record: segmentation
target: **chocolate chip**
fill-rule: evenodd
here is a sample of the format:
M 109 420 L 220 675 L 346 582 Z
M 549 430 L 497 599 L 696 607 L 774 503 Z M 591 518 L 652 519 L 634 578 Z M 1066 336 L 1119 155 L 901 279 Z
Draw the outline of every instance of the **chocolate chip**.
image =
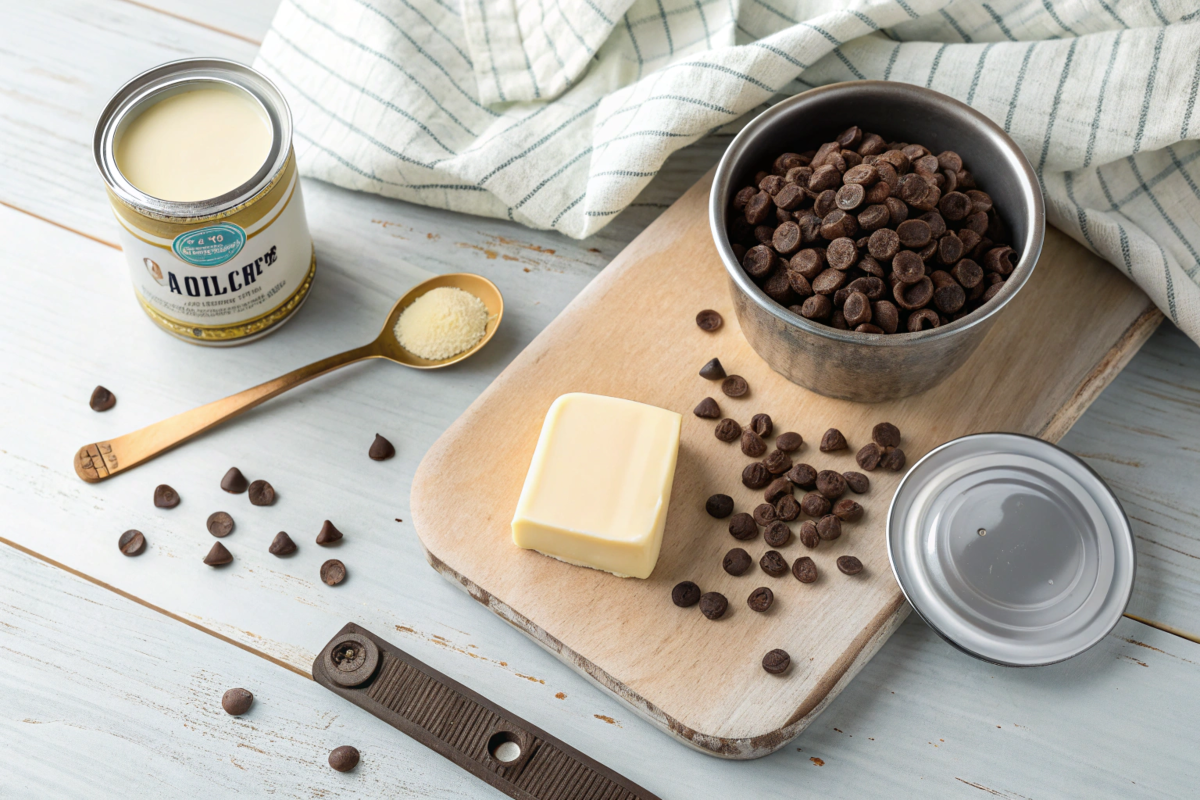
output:
M 858 520 L 863 516 L 864 510 L 862 506 L 851 498 L 843 498 L 833 505 L 832 514 L 844 522 L 854 522 Z
M 697 584 L 691 581 L 682 581 L 673 587 L 671 594 L 672 602 L 677 606 L 683 608 L 690 607 L 698 603 L 702 594 L 700 589 Z
M 231 467 L 224 476 L 221 481 L 221 488 L 228 493 L 239 494 L 247 490 L 249 483 L 240 470 L 236 467 Z
M 895 302 L 899 307 L 909 311 L 920 309 L 929 303 L 933 296 L 933 286 L 931 280 L 927 277 L 921 277 L 916 283 L 906 284 L 898 282 L 894 289 Z
M 711 419 L 716 419 L 720 417 L 721 412 L 719 407 L 715 400 L 710 397 L 705 397 L 693 410 L 694 415 L 700 418 Z
M 769 503 L 762 503 L 757 506 L 752 513 L 755 522 L 760 526 L 767 526 L 776 521 L 778 515 L 775 506 Z
M 772 480 L 772 476 L 766 466 L 760 462 L 753 462 L 745 467 L 741 477 L 743 485 L 751 489 L 761 489 L 767 486 Z
M 284 556 L 295 552 L 297 548 L 294 542 L 287 533 L 280 531 L 274 538 L 269 547 L 269 553 L 276 556 Z
M 233 558 L 231 554 L 220 542 L 215 542 L 207 555 L 204 559 L 205 564 L 211 566 L 221 566 L 226 565 L 232 562 Z
M 872 433 L 872 440 L 881 447 L 895 447 L 899 445 L 901 440 L 901 435 L 899 430 L 896 426 L 889 422 L 883 422 L 874 426 Z
M 790 493 L 779 498 L 775 505 L 777 515 L 779 519 L 786 521 L 792 521 L 796 519 L 801 512 L 799 501 Z
M 859 573 L 863 570 L 863 565 L 859 559 L 850 555 L 839 556 L 836 562 L 839 571 L 847 575 L 855 575 Z
M 712 332 L 717 330 L 723 325 L 723 318 L 717 311 L 710 309 L 706 309 L 699 312 L 696 316 L 696 325 L 706 332 Z
M 749 387 L 747 382 L 743 377 L 736 375 L 731 375 L 724 379 L 721 387 L 723 392 L 728 396 L 734 398 L 739 398 L 745 396 L 749 391 Z
M 725 596 L 717 592 L 707 592 L 700 597 L 699 604 L 700 610 L 703 615 L 710 620 L 718 620 L 725 614 L 728 608 L 728 602 Z
M 741 435 L 740 447 L 743 454 L 751 458 L 758 458 L 764 455 L 767 451 L 767 446 L 759 434 L 752 430 L 746 428 Z
M 861 473 L 852 471 L 843 473 L 843 477 L 846 481 L 848 487 L 855 493 L 862 494 L 868 491 L 870 486 L 869 478 L 865 475 Z
M 1012 248 L 1007 246 L 991 248 L 985 253 L 983 265 L 985 269 L 1003 276 L 1008 276 L 1013 271 L 1015 254 Z
M 817 472 L 813 467 L 807 464 L 801 463 L 795 465 L 786 475 L 789 481 L 801 488 L 809 489 L 814 488 Z
M 809 549 L 816 548 L 820 541 L 816 523 L 812 520 L 805 520 L 801 525 L 797 536 L 803 545 Z
M 316 539 L 317 545 L 328 546 L 334 544 L 342 539 L 343 535 L 329 519 L 324 521 Z
M 218 538 L 223 538 L 229 535 L 234 529 L 234 521 L 229 513 L 222 511 L 218 511 L 210 514 L 206 521 L 206 527 L 210 534 Z
M 887 449 L 879 465 L 891 471 L 898 471 L 904 468 L 906 461 L 906 457 L 904 451 L 897 447 Z
M 705 509 L 708 514 L 714 518 L 721 519 L 729 517 L 732 513 L 734 506 L 734 502 L 730 496 L 723 494 L 714 494 L 708 498 L 705 505 Z
M 359 762 L 360 758 L 359 751 L 352 746 L 344 745 L 336 748 L 331 752 L 328 758 L 329 765 L 335 770 L 341 772 L 347 772 L 355 768 Z
M 801 501 L 801 507 L 804 513 L 809 516 L 814 518 L 823 516 L 829 513 L 831 507 L 830 500 L 823 495 L 817 492 L 809 492 Z
M 98 385 L 93 391 L 89 401 L 89 405 L 92 410 L 98 412 L 106 411 L 112 408 L 116 402 L 116 396 L 106 388 Z
M 778 263 L 778 257 L 773 249 L 767 245 L 759 244 L 749 249 L 742 260 L 742 267 L 750 277 L 756 281 L 765 280 L 775 269 Z
M 721 380 L 726 377 L 726 373 L 718 358 L 713 358 L 702 367 L 699 372 L 700 376 L 708 380 Z
M 823 434 L 819 448 L 821 452 L 831 452 L 846 449 L 848 444 L 843 434 L 837 428 L 830 428 Z
M 735 420 L 727 418 L 721 420 L 716 426 L 714 432 L 715 436 L 720 440 L 727 443 L 739 439 L 742 433 L 742 429 L 739 423 Z
M 777 448 L 786 453 L 791 453 L 797 451 L 803 444 L 803 439 L 800 434 L 793 432 L 785 432 L 778 436 L 775 443 Z
M 792 574 L 798 581 L 808 584 L 814 583 L 818 577 L 818 572 L 815 563 L 811 557 L 804 556 L 797 559 L 792 566 Z
M 784 547 L 790 542 L 792 534 L 790 529 L 787 524 L 781 521 L 775 521 L 767 525 L 764 534 L 764 541 L 771 547 L 779 548 Z
M 818 491 L 825 497 L 831 500 L 835 500 L 843 495 L 847 489 L 847 485 L 845 479 L 840 473 L 830 470 L 824 470 L 818 473 L 816 480 L 816 486 Z
M 253 694 L 244 688 L 234 688 L 226 691 L 222 697 L 221 704 L 225 712 L 232 716 L 240 716 L 246 713 L 252 705 L 254 700 Z
M 894 258 L 892 264 L 894 277 L 904 284 L 911 284 L 920 281 L 924 276 L 924 264 L 919 255 L 911 250 L 902 250 Z
M 734 576 L 739 576 L 745 573 L 752 564 L 752 560 L 747 551 L 741 548 L 733 548 L 726 553 L 722 561 L 722 566 L 725 572 Z
M 841 520 L 837 517 L 831 514 L 827 514 L 817 521 L 817 529 L 819 537 L 823 540 L 827 541 L 831 541 L 840 537 L 841 533 Z
M 747 603 L 750 609 L 756 612 L 762 613 L 768 611 L 773 604 L 774 596 L 772 590 L 766 587 L 758 587 L 748 596 Z
M 761 558 L 759 564 L 761 569 L 769 575 L 773 577 L 779 577 L 785 574 L 788 570 L 788 566 L 785 558 L 777 550 L 769 550 Z
M 172 487 L 166 484 L 160 484 L 155 488 L 153 498 L 154 505 L 159 508 L 168 509 L 178 506 L 180 502 L 180 496 Z
M 805 300 L 801 306 L 800 315 L 807 319 L 822 321 L 829 319 L 833 310 L 833 304 L 829 297 L 823 294 L 816 294 Z M 842 274 L 835 270 L 826 270 L 834 272 L 837 276 Z
M 951 274 L 960 285 L 969 290 L 974 288 L 980 284 L 983 278 L 983 269 L 973 260 L 964 258 L 957 262 L 951 270 Z
M 743 541 L 747 541 L 755 538 L 758 534 L 758 527 L 753 518 L 749 513 L 741 512 L 732 516 L 728 525 L 729 533 L 736 539 Z
M 776 449 L 769 454 L 763 462 L 769 471 L 774 475 L 782 475 L 787 472 L 792 468 L 793 464 L 791 457 L 784 451 Z
M 886 333 L 895 333 L 899 326 L 899 312 L 896 306 L 892 302 L 885 300 L 882 300 L 872 303 L 872 310 L 873 322 Z
M 135 556 L 139 555 L 144 551 L 145 545 L 145 539 L 143 534 L 139 531 L 131 529 L 121 534 L 118 541 L 118 546 L 121 552 L 126 556 Z
M 390 441 L 378 434 L 376 434 L 375 438 L 369 449 L 368 456 L 373 460 L 379 461 L 389 459 L 395 455 L 395 449 Z
M 249 485 L 248 492 L 248 496 L 252 505 L 259 506 L 269 506 L 274 504 L 276 497 L 273 487 L 267 481 L 259 479 L 253 482 Z
M 770 415 L 760 413 L 753 416 L 750 423 L 750 428 L 761 437 L 765 438 L 770 437 L 773 431 L 773 424 Z
M 883 456 L 883 450 L 875 443 L 871 442 L 861 448 L 856 455 L 856 461 L 861 468 L 868 471 L 873 471 L 878 467 Z
M 794 487 L 792 483 L 785 478 L 780 477 L 771 481 L 764 493 L 764 499 L 769 503 L 774 504 L 783 497 L 792 493 Z
M 330 559 L 323 563 L 320 568 L 320 576 L 322 581 L 329 586 L 334 586 L 343 582 L 346 576 L 346 569 L 344 565 L 340 560 L 334 559 Z
M 791 661 L 787 652 L 781 649 L 775 649 L 770 651 L 763 657 L 762 664 L 763 669 L 770 674 L 776 675 L 785 673 L 789 669 Z

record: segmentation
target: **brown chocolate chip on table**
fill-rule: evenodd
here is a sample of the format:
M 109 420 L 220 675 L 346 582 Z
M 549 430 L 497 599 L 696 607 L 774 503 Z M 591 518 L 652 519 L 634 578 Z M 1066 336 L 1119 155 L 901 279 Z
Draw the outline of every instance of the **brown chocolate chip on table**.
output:
M 671 593 L 672 602 L 677 606 L 683 608 L 690 607 L 698 603 L 702 594 L 698 585 L 691 581 L 683 581 L 674 586 Z
M 803 444 L 803 439 L 800 434 L 793 432 L 785 432 L 776 437 L 775 443 L 777 448 L 786 453 L 791 453 L 797 451 Z
M 180 502 L 180 497 L 177 491 L 167 484 L 160 484 L 155 488 L 153 498 L 154 505 L 159 508 L 168 509 L 178 506 Z
M 226 565 L 232 562 L 233 558 L 231 554 L 220 542 L 215 542 L 204 560 L 205 564 L 211 566 L 221 566 Z
M 252 505 L 259 506 L 269 506 L 274 504 L 276 497 L 273 487 L 267 481 L 259 479 L 251 483 L 248 488 L 248 496 Z
M 830 501 L 820 493 L 816 492 L 808 492 L 801 501 L 801 508 L 806 515 L 816 518 L 828 514 L 831 507 Z
M 815 563 L 811 557 L 804 556 L 797 559 L 792 566 L 792 575 L 799 581 L 803 583 L 812 583 L 816 581 L 818 577 L 818 572 Z
M 295 552 L 297 548 L 294 542 L 287 533 L 282 531 L 277 533 L 269 547 L 269 553 L 276 556 L 284 556 Z
M 792 483 L 801 488 L 809 489 L 814 487 L 815 483 L 817 472 L 811 465 L 800 463 L 793 466 L 786 476 Z
M 239 494 L 247 490 L 249 483 L 248 481 L 237 467 L 231 467 L 224 476 L 221 481 L 221 488 L 228 493 Z
M 753 518 L 758 525 L 765 527 L 776 521 L 778 516 L 775 506 L 769 503 L 762 503 L 757 506 L 752 513 Z
M 859 559 L 850 555 L 839 556 L 836 562 L 839 571 L 847 575 L 854 575 L 863 571 L 863 565 Z
M 791 494 L 786 494 L 776 501 L 775 507 L 778 518 L 785 521 L 791 521 L 796 519 L 801 512 L 799 501 Z
M 329 586 L 334 586 L 340 584 L 346 578 L 346 569 L 344 565 L 340 560 L 334 559 L 330 559 L 323 563 L 320 568 L 320 576 L 322 581 Z
M 841 533 L 841 520 L 837 517 L 831 514 L 827 514 L 817 521 L 817 529 L 819 537 L 823 540 L 827 541 L 831 541 L 840 537 Z
M 716 592 L 706 592 L 700 598 L 699 605 L 701 613 L 707 618 L 711 620 L 718 620 L 725 614 L 728 608 L 728 603 L 727 599 L 723 594 Z
M 872 440 L 881 447 L 895 447 L 900 444 L 901 436 L 899 429 L 894 425 L 888 422 L 883 422 L 874 426 L 872 433 Z
M 389 459 L 395 455 L 395 448 L 391 442 L 377 433 L 374 440 L 370 446 L 368 454 L 370 459 L 379 461 Z
M 715 331 L 721 327 L 723 323 L 723 317 L 716 311 L 711 309 L 707 309 L 699 312 L 696 316 L 696 325 L 706 332 L 711 332 Z
M 324 546 L 329 546 L 341 540 L 343 535 L 330 520 L 324 520 L 323 524 L 316 538 L 316 544 Z
M 836 500 L 844 494 L 847 488 L 846 480 L 840 473 L 830 470 L 824 470 L 818 473 L 816 480 L 816 486 L 818 491 L 824 496 L 830 500 Z
M 765 671 L 770 674 L 776 675 L 785 673 L 789 669 L 791 661 L 787 652 L 781 649 L 775 649 L 770 651 L 763 657 L 762 666 Z
M 784 547 L 790 542 L 792 535 L 791 530 L 786 523 L 777 520 L 768 524 L 764 533 L 764 541 L 771 547 L 777 548 Z
M 741 436 L 742 430 L 740 424 L 732 419 L 727 418 L 722 420 L 715 426 L 714 435 L 720 440 L 726 442 L 731 442 L 736 440 Z
M 832 452 L 848 448 L 847 441 L 842 433 L 836 428 L 830 428 L 823 434 L 819 448 L 821 452 Z
M 99 385 L 94 388 L 89 401 L 89 405 L 92 410 L 98 412 L 102 412 L 110 409 L 115 405 L 116 399 L 114 394 L 104 387 Z
M 771 474 L 764 464 L 760 462 L 753 462 L 745 467 L 741 477 L 743 485 L 753 490 L 761 489 L 767 486 L 771 482 L 772 478 Z
M 699 372 L 700 376 L 708 380 L 721 380 L 726 377 L 726 373 L 718 358 L 713 358 L 702 367 Z
M 769 575 L 773 577 L 779 577 L 787 572 L 788 566 L 785 558 L 777 550 L 768 550 L 762 557 L 759 562 L 760 568 Z
M 758 458 L 764 455 L 767 451 L 767 446 L 759 434 L 754 431 L 746 428 L 741 435 L 741 449 L 744 455 L 753 458 Z
M 794 485 L 785 478 L 774 478 L 767 487 L 764 493 L 764 498 L 767 503 L 775 504 L 783 497 L 791 494 L 794 489 Z
M 767 587 L 758 587 L 748 596 L 747 603 L 750 609 L 756 612 L 762 613 L 768 611 L 771 607 L 773 603 L 774 597 L 772 590 Z
M 728 396 L 734 398 L 739 398 L 745 396 L 749 391 L 749 387 L 747 382 L 743 377 L 736 375 L 730 375 L 723 380 L 721 390 Z
M 769 438 L 773 431 L 773 423 L 771 417 L 766 414 L 761 413 L 753 415 L 749 427 L 759 436 L 763 438 Z
M 805 520 L 801 525 L 798 535 L 798 537 L 804 546 L 811 549 L 818 546 L 820 539 L 815 521 L 809 520 Z
M 873 471 L 878 467 L 883 456 L 883 449 L 873 442 L 871 442 L 861 448 L 856 455 L 856 461 L 860 468 L 869 471 Z
M 739 576 L 745 573 L 749 568 L 753 562 L 747 551 L 741 548 L 733 548 L 726 553 L 722 561 L 722 566 L 725 572 L 734 576 Z
M 359 752 L 355 747 L 344 745 L 336 748 L 329 754 L 328 761 L 329 765 L 335 770 L 341 772 L 347 772 L 355 768 L 359 762 L 360 758 Z
M 906 461 L 906 457 L 904 451 L 897 447 L 892 448 L 887 448 L 883 457 L 880 462 L 880 466 L 891 471 L 898 471 L 904 468 Z
M 244 688 L 235 688 L 227 690 L 223 695 L 221 702 L 223 708 L 226 713 L 232 716 L 240 716 L 246 713 L 252 705 L 254 700 L 253 694 Z
M 734 507 L 734 502 L 730 496 L 723 494 L 714 494 L 706 500 L 705 508 L 706 512 L 711 516 L 715 518 L 722 519 L 731 515 Z
M 859 520 L 863 516 L 864 510 L 862 506 L 857 502 L 850 498 L 843 498 L 834 504 L 832 512 L 837 518 L 845 522 L 853 522 Z
M 869 477 L 859 472 L 845 472 L 842 477 L 847 481 L 847 486 L 854 492 L 858 494 L 862 494 L 868 491 L 870 487 Z
M 741 512 L 732 516 L 728 525 L 728 529 L 731 535 L 736 539 L 743 541 L 747 541 L 754 538 L 758 535 L 758 527 L 751 515 L 745 512 Z
M 210 534 L 218 538 L 223 538 L 231 533 L 234 528 L 234 519 L 226 512 L 222 511 L 218 511 L 211 514 L 206 521 L 206 527 Z
M 118 541 L 118 546 L 121 552 L 127 556 L 135 556 L 139 555 L 144 551 L 145 545 L 145 539 L 143 534 L 139 531 L 131 529 L 121 534 Z
M 705 397 L 693 410 L 694 415 L 700 418 L 711 419 L 719 419 L 721 412 L 719 406 L 713 398 L 709 397 Z M 739 435 L 740 433 L 740 425 L 739 427 Z

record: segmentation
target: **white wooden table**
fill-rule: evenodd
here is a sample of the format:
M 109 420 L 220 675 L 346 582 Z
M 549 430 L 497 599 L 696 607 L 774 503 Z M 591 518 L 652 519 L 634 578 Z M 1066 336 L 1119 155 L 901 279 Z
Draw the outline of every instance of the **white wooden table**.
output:
M 251 61 L 274 12 L 275 0 L 38 0 L 0 2 L 0 286 L 0 513 L 0 796 L 214 796 L 238 793 L 301 796 L 493 797 L 499 795 L 437 755 L 317 686 L 307 675 L 314 654 L 345 622 L 354 620 L 664 797 L 903 796 L 1194 796 L 1200 770 L 1195 734 L 1200 696 L 1200 351 L 1166 324 L 1063 441 L 1114 486 L 1134 523 L 1140 568 L 1128 617 L 1093 651 L 1054 668 L 1014 670 L 988 666 L 952 650 L 913 617 L 807 732 L 776 755 L 750 763 L 723 762 L 690 751 L 644 723 L 446 582 L 425 564 L 407 514 L 408 485 L 424 451 L 486 385 L 632 237 L 715 162 L 729 138 L 718 135 L 676 155 L 634 206 L 591 241 L 577 242 L 498 221 L 460 216 L 305 182 L 307 208 L 320 260 L 320 276 L 306 307 L 282 332 L 250 347 L 216 351 L 180 343 L 155 330 L 136 307 L 90 147 L 95 117 L 117 85 L 148 66 L 196 54 Z M 71 471 L 74 448 L 225 395 L 371 337 L 392 301 L 423 276 L 457 269 L 481 272 L 502 287 L 510 309 L 497 339 L 466 365 L 425 375 L 380 362 L 355 366 L 290 393 L 205 437 L 111 482 L 86 486 Z M 334 589 L 317 581 L 316 531 L 327 517 L 348 535 L 339 553 L 351 575 Z M 274 483 L 280 500 L 269 509 L 221 493 L 217 481 L 231 464 Z M 212 541 L 202 521 L 218 507 L 232 512 L 239 528 L 225 541 L 237 560 L 221 571 L 200 564 Z M 219 708 L 223 690 L 248 687 L 258 699 L 248 716 L 230 719 Z M 343 776 L 324 764 L 329 749 L 346 742 L 361 748 L 363 764 Z M 121 556 L 115 540 L 128 527 L 145 531 L 149 550 L 136 560 Z M 266 554 L 266 542 L 282 528 L 301 544 L 297 557 L 281 562 Z M 170 512 L 154 509 L 150 493 L 162 481 L 179 489 L 184 503 Z M 365 450 L 377 431 L 397 444 L 397 458 L 371 463 Z M 96 415 L 86 404 L 96 383 L 118 395 L 115 409 Z

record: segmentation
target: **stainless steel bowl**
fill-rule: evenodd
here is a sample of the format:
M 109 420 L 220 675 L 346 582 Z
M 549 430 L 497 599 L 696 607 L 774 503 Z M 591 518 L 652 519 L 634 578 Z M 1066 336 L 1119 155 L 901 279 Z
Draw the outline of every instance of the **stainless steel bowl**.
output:
M 907 84 L 878 81 L 839 83 L 809 91 L 778 103 L 748 124 L 735 138 L 719 163 L 710 195 L 710 224 L 716 247 L 729 274 L 732 299 L 743 334 L 760 356 L 775 370 L 800 386 L 828 396 L 863 402 L 878 402 L 908 396 L 933 387 L 957 370 L 973 352 L 1002 311 L 1028 279 L 1041 252 L 1045 226 L 1043 197 L 1035 174 L 1024 154 L 1000 127 L 965 104 L 934 91 Z M 772 300 L 750 279 L 736 259 L 727 236 L 727 211 L 733 193 L 752 182 L 754 173 L 783 152 L 813 149 L 853 124 L 892 141 L 918 142 L 936 153 L 948 149 L 958 153 L 982 190 L 993 197 L 996 209 L 1009 229 L 1019 261 L 1000 292 L 992 301 L 971 315 L 937 328 L 914 333 L 869 334 L 840 330 L 807 320 Z

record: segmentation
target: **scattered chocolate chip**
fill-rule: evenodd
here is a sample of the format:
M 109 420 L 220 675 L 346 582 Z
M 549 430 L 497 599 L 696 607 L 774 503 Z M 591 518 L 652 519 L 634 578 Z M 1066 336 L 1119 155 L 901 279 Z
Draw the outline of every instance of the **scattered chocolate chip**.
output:
M 840 473 L 830 470 L 824 470 L 818 473 L 816 480 L 816 486 L 818 491 L 824 496 L 830 500 L 836 500 L 844 494 L 847 488 L 847 484 L 845 479 Z
M 753 518 L 758 525 L 765 527 L 776 521 L 778 515 L 775 506 L 769 503 L 762 503 L 756 507 L 752 513 Z
M 752 564 L 752 560 L 747 551 L 741 548 L 733 548 L 726 553 L 722 561 L 722 566 L 725 572 L 734 576 L 739 576 L 745 573 Z
M 723 380 L 722 385 L 722 391 L 728 396 L 734 398 L 739 398 L 745 396 L 749 391 L 749 387 L 747 382 L 743 377 L 736 375 L 730 375 Z
M 718 620 L 725 614 L 728 608 L 728 602 L 725 596 L 717 592 L 707 592 L 700 597 L 699 604 L 701 613 L 710 620 Z
M 207 555 L 204 559 L 205 564 L 211 566 L 221 566 L 226 565 L 232 562 L 233 558 L 231 554 L 220 542 L 215 542 Z
M 376 436 L 369 449 L 368 455 L 370 459 L 378 461 L 389 459 L 395 455 L 395 449 L 390 441 L 378 434 Z
M 779 577 L 787 572 L 788 566 L 785 558 L 777 550 L 768 550 L 761 558 L 759 564 L 762 570 L 773 577 Z
M 803 444 L 803 438 L 799 433 L 791 432 L 785 432 L 776 437 L 775 443 L 777 448 L 786 453 L 791 453 L 797 451 Z
M 791 530 L 786 523 L 777 520 L 768 524 L 764 533 L 764 540 L 770 547 L 779 548 L 784 547 L 790 542 L 792 535 Z
M 234 520 L 227 512 L 221 511 L 216 511 L 207 518 L 206 525 L 207 529 L 212 536 L 219 538 L 223 538 L 229 535 L 234 529 Z
M 328 760 L 329 765 L 335 770 L 341 772 L 347 772 L 355 768 L 359 762 L 360 758 L 359 752 L 356 748 L 346 745 L 335 748 L 330 754 Z
M 723 494 L 714 494 L 706 500 L 705 508 L 706 512 L 711 516 L 718 519 L 726 518 L 732 514 L 734 506 L 734 502 L 730 496 Z
M 740 445 L 743 454 L 751 458 L 758 458 L 764 455 L 767 450 L 767 446 L 759 434 L 750 429 L 746 429 L 742 432 Z
M 153 498 L 154 505 L 159 508 L 168 509 L 178 506 L 180 502 L 180 497 L 177 491 L 167 484 L 160 484 L 155 488 Z
M 98 412 L 106 411 L 112 408 L 116 402 L 116 398 L 114 394 L 104 387 L 97 385 L 93 391 L 90 398 L 89 405 L 92 410 Z
M 775 507 L 778 518 L 785 521 L 791 521 L 796 519 L 801 512 L 799 501 L 790 493 L 779 498 L 776 503 Z
M 898 471 L 903 469 L 906 463 L 906 457 L 904 451 L 897 447 L 888 448 L 879 465 L 891 471 Z
M 869 477 L 861 473 L 852 471 L 843 473 L 843 477 L 846 481 L 848 487 L 854 492 L 858 494 L 866 493 L 870 487 Z
M 847 575 L 854 575 L 860 573 L 863 569 L 863 565 L 859 559 L 850 555 L 839 556 L 836 562 L 839 571 Z
M 747 603 L 750 609 L 756 612 L 761 613 L 768 611 L 773 604 L 774 596 L 770 588 L 766 587 L 758 587 L 748 596 Z
M 798 535 L 798 537 L 804 546 L 811 549 L 817 547 L 820 541 L 816 523 L 812 520 L 806 520 L 801 525 Z
M 248 494 L 251 504 L 257 506 L 269 506 L 274 504 L 276 496 L 273 487 L 267 481 L 259 479 L 251 483 L 248 488 Z
M 794 577 L 799 581 L 807 584 L 814 583 L 818 577 L 818 572 L 815 563 L 811 557 L 804 556 L 797 559 L 792 566 L 792 572 Z
M 320 576 L 322 581 L 329 586 L 334 586 L 340 584 L 346 578 L 346 569 L 344 565 L 340 560 L 334 559 L 330 559 L 323 563 L 320 568 Z
M 145 545 L 145 539 L 143 534 L 139 531 L 131 529 L 126 531 L 119 537 L 118 544 L 120 551 L 127 556 L 135 556 L 139 555 L 144 551 Z
M 735 420 L 727 418 L 721 420 L 715 427 L 714 434 L 718 439 L 724 442 L 731 442 L 739 439 L 742 433 L 742 429 L 739 423 Z
M 872 431 L 872 438 L 875 443 L 881 447 L 895 447 L 900 444 L 901 436 L 899 429 L 894 425 L 888 422 L 884 422 L 875 425 Z
M 269 553 L 276 556 L 284 556 L 296 552 L 297 546 L 287 533 L 282 531 L 277 533 L 269 547 Z
M 758 527 L 751 515 L 745 512 L 741 512 L 732 516 L 728 525 L 728 529 L 731 535 L 736 539 L 743 541 L 747 541 L 755 538 L 758 534 Z
M 821 452 L 831 452 L 845 449 L 849 446 L 844 436 L 837 428 L 830 428 L 823 434 L 819 448 Z
M 719 406 L 715 400 L 710 397 L 705 397 L 693 410 L 694 415 L 700 418 L 711 419 L 715 419 L 719 418 L 721 413 Z
M 237 467 L 231 467 L 222 479 L 220 484 L 222 489 L 228 493 L 239 494 L 247 490 L 249 483 L 248 481 Z
M 763 462 L 769 471 L 774 475 L 782 475 L 790 471 L 793 465 L 792 459 L 786 452 L 776 449 L 769 454 Z
M 832 514 L 844 522 L 854 522 L 858 520 L 863 516 L 864 510 L 862 506 L 857 502 L 850 498 L 843 498 L 833 505 Z
M 773 504 L 779 501 L 783 497 L 791 494 L 794 489 L 794 485 L 785 478 L 776 478 L 770 482 L 764 493 L 764 498 L 767 503 Z
M 721 380 L 726 377 L 726 373 L 718 358 L 713 358 L 702 367 L 699 372 L 700 376 L 708 380 Z
M 750 429 L 762 438 L 766 438 L 770 437 L 773 431 L 773 422 L 769 415 L 760 413 L 753 416 L 750 423 Z
M 801 501 L 801 507 L 804 513 L 809 516 L 815 518 L 821 517 L 829 513 L 831 506 L 829 499 L 817 492 L 808 492 Z
M 698 603 L 702 594 L 697 584 L 691 581 L 682 581 L 673 587 L 671 594 L 672 602 L 677 606 L 683 608 L 690 607 Z
M 723 322 L 722 316 L 716 310 L 706 309 L 698 313 L 696 317 L 696 324 L 703 330 L 707 332 L 714 332 L 722 326 Z
M 869 471 L 873 471 L 878 467 L 883 456 L 883 450 L 875 443 L 871 442 L 861 448 L 856 455 L 856 461 L 860 468 Z
M 817 529 L 819 537 L 823 540 L 827 541 L 831 541 L 840 537 L 841 533 L 841 520 L 832 514 L 828 514 L 817 521 Z
M 771 482 L 772 477 L 765 465 L 760 462 L 753 462 L 744 468 L 742 475 L 742 483 L 748 488 L 755 490 L 764 488 Z
M 816 469 L 807 464 L 800 463 L 793 466 L 786 476 L 792 483 L 801 488 L 810 489 L 814 487 L 817 474 Z
M 317 545 L 328 546 L 334 544 L 342 539 L 343 535 L 329 519 L 324 521 L 316 539 Z
M 240 716 L 246 713 L 250 708 L 254 700 L 253 694 L 244 688 L 235 688 L 227 690 L 223 695 L 221 702 L 222 706 L 226 713 L 232 716 Z
M 789 654 L 785 651 L 781 649 L 773 649 L 764 656 L 762 662 L 762 666 L 765 671 L 770 674 L 776 675 L 785 673 L 789 668 L 791 663 Z

